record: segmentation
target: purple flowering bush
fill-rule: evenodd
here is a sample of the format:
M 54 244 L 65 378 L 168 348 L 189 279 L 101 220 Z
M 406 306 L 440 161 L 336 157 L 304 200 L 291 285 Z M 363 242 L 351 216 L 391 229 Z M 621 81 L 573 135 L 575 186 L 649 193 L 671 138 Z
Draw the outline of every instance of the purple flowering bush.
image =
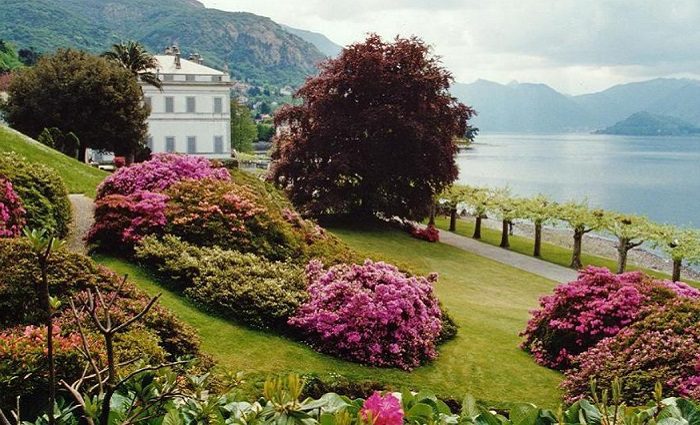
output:
M 653 309 L 648 315 L 621 331 L 615 336 L 604 339 L 592 348 L 576 357 L 571 368 L 566 373 L 562 385 L 567 401 L 574 401 L 586 395 L 590 380 L 595 378 L 599 384 L 608 383 L 618 376 L 623 383 L 623 394 L 627 402 L 632 405 L 640 405 L 646 402 L 653 391 L 656 381 L 661 382 L 667 395 L 689 396 L 698 399 L 699 394 L 700 374 L 700 302 L 696 299 L 679 297 L 665 305 Z
M 655 281 L 639 272 L 633 272 L 617 275 L 604 268 L 589 267 L 581 271 L 577 280 L 558 286 L 553 294 L 540 298 L 540 309 L 534 310 L 525 330 L 521 335 L 525 337 L 522 348 L 532 353 L 537 363 L 549 367 L 561 370 L 567 369 L 575 356 L 585 351 L 604 338 L 615 335 L 623 329 L 641 318 L 650 310 L 649 306 L 660 306 L 677 296 L 700 297 L 699 291 L 684 284 L 661 281 Z
M 214 179 L 227 181 L 231 178 L 227 168 L 214 166 L 210 160 L 202 157 L 174 154 L 154 154 L 150 160 L 127 167 L 123 167 L 113 174 L 105 179 L 98 188 L 97 199 L 114 194 L 129 195 L 138 191 L 162 192 L 177 182 L 184 180 Z
M 360 411 L 360 416 L 365 423 L 369 423 L 373 425 L 402 425 L 404 418 L 404 412 L 402 408 L 401 401 L 392 394 L 387 394 L 383 396 L 379 392 L 375 391 L 372 395 L 365 400 Z
M 18 237 L 25 223 L 25 216 L 26 212 L 19 197 L 15 192 L 12 183 L 8 180 L 0 177 L 0 237 Z
M 433 293 L 433 285 L 437 280 L 437 275 L 432 274 L 427 277 L 409 277 L 390 264 L 368 260 L 362 265 L 339 264 L 326 270 L 319 261 L 311 261 L 306 270 L 309 299 L 288 322 L 303 334 L 311 345 L 320 351 L 350 360 L 375 366 L 400 368 L 410 370 L 437 356 L 435 345 L 441 331 L 441 312 L 437 299 Z

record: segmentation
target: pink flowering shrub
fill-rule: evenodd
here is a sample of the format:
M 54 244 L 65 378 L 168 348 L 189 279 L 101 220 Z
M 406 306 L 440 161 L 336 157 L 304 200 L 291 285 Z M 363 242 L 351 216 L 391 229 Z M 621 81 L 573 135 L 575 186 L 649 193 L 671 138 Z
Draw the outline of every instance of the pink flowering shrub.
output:
M 113 194 L 128 195 L 140 191 L 162 192 L 177 182 L 187 179 L 194 180 L 205 179 L 230 180 L 230 175 L 227 169 L 220 167 L 215 167 L 210 160 L 202 157 L 173 154 L 155 154 L 150 160 L 127 167 L 123 167 L 113 174 L 105 179 L 98 188 L 97 199 Z
M 413 226 L 410 231 L 411 236 L 418 239 L 424 240 L 430 242 L 439 242 L 439 230 L 433 225 L 429 225 L 424 228 L 420 228 Z
M 604 338 L 616 335 L 621 330 L 641 318 L 645 311 L 645 307 L 662 304 L 676 295 L 691 295 L 698 292 L 689 287 L 663 282 L 655 281 L 639 272 L 633 272 L 616 275 L 604 268 L 588 267 L 580 272 L 577 280 L 558 286 L 553 294 L 540 298 L 540 309 L 534 310 L 525 330 L 521 335 L 525 337 L 522 348 L 532 353 L 537 363 L 549 367 L 561 370 L 568 368 L 573 357 L 583 352 Z
M 25 216 L 26 212 L 18 195 L 14 191 L 12 183 L 8 180 L 0 177 L 0 237 L 16 237 L 20 235 L 22 229 L 25 224 Z
M 375 391 L 370 397 L 366 399 L 360 411 L 360 416 L 365 423 L 369 423 L 373 425 L 403 425 L 404 413 L 400 400 L 391 394 L 381 395 L 381 393 Z
M 168 196 L 163 194 L 144 191 L 138 191 L 128 195 L 109 195 L 97 200 L 94 214 L 95 222 L 89 232 L 87 238 L 89 242 L 97 244 L 106 249 L 117 251 L 130 248 L 145 235 L 161 232 L 167 222 L 165 212 Z
M 680 297 L 662 306 L 653 309 L 647 316 L 624 329 L 614 336 L 604 339 L 592 348 L 576 357 L 571 368 L 566 373 L 562 385 L 567 401 L 573 401 L 587 394 L 589 382 L 594 377 L 602 388 L 616 377 L 620 378 L 623 384 L 623 396 L 630 405 L 641 405 L 648 401 L 657 381 L 663 383 L 665 395 L 684 395 L 698 398 L 698 358 L 700 351 L 700 301 Z
M 311 261 L 307 267 L 309 301 L 302 305 L 288 323 L 303 333 L 310 344 L 321 351 L 347 359 L 375 366 L 394 367 L 410 370 L 437 356 L 435 344 L 441 330 L 441 312 L 436 298 L 433 293 L 433 287 L 438 275 L 432 274 L 427 277 L 409 277 L 392 265 L 366 260 L 363 265 L 337 265 L 325 270 L 319 261 Z

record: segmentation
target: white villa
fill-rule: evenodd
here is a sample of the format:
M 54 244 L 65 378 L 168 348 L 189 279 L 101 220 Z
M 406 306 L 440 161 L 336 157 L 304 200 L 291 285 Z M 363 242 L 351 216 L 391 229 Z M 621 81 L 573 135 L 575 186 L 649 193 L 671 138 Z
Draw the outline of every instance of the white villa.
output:
M 145 83 L 141 83 L 144 92 L 145 102 L 151 106 L 151 113 L 148 119 L 149 136 L 148 145 L 153 153 L 174 152 L 205 156 L 211 158 L 231 158 L 230 111 L 230 91 L 231 83 L 229 74 L 203 65 L 201 57 L 195 54 L 186 59 L 181 58 L 179 49 L 175 46 L 166 49 L 164 55 L 155 55 L 159 67 L 153 70 L 162 82 L 162 91 Z

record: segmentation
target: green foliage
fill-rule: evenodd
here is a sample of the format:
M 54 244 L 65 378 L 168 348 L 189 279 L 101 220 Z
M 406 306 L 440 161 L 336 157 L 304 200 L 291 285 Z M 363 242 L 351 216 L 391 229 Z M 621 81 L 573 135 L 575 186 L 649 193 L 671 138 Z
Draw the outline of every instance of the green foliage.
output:
M 520 206 L 520 217 L 528 220 L 534 223 L 547 224 L 555 221 L 558 204 L 544 195 L 540 194 L 530 198 L 524 198 Z
M 559 205 L 556 211 L 556 218 L 569 224 L 575 230 L 579 229 L 582 232 L 587 232 L 598 229 L 604 226 L 604 212 L 601 210 L 592 210 L 589 206 L 587 202 L 578 202 L 570 201 Z
M 39 163 L 54 170 L 62 179 L 70 193 L 83 193 L 94 198 L 97 185 L 107 176 L 106 172 L 102 171 L 62 154 L 4 126 L 0 125 L 0 157 L 5 152 L 12 152 L 22 156 L 32 163 Z
M 60 152 L 73 158 L 77 157 L 80 144 L 80 142 L 76 135 L 72 132 L 66 134 L 56 127 L 46 128 L 41 132 L 37 138 L 37 141 Z
M 101 56 L 117 64 L 127 70 L 131 72 L 133 76 L 141 81 L 159 89 L 163 86 L 158 76 L 153 71 L 159 64 L 156 60 L 140 43 L 130 40 L 130 41 L 113 44 L 111 50 L 104 52 Z
M 71 208 L 66 188 L 60 176 L 52 169 L 42 164 L 31 162 L 21 156 L 11 153 L 0 153 L 0 175 L 12 182 L 14 190 L 21 199 L 26 212 L 26 225 L 30 228 L 45 229 L 61 239 L 68 234 L 71 217 Z
M 684 261 L 688 264 L 696 264 L 700 263 L 700 231 L 693 229 L 685 229 L 673 226 L 667 225 L 665 226 L 658 226 L 653 237 L 655 245 L 663 250 L 674 260 Z
M 257 328 L 271 328 L 279 330 L 286 328 L 287 319 L 293 314 L 298 306 L 306 299 L 305 284 L 302 269 L 289 263 L 270 261 L 252 254 L 244 254 L 215 247 L 211 248 L 199 248 L 188 244 L 172 236 L 165 236 L 162 240 L 152 237 L 145 237 L 136 249 L 136 255 L 139 260 L 153 268 L 162 276 L 178 285 L 187 297 L 211 311 Z
M 257 124 L 257 130 L 258 140 L 268 142 L 270 142 L 275 133 L 275 129 L 272 125 L 261 122 Z
M 258 129 L 251 115 L 251 111 L 245 105 L 239 104 L 236 100 L 231 100 L 231 138 L 232 148 L 239 152 L 252 152 L 252 144 L 258 139 Z
M 46 128 L 56 127 L 67 133 L 72 132 L 79 138 L 81 156 L 86 148 L 112 151 L 119 155 L 131 155 L 144 145 L 147 128 L 146 121 L 149 111 L 142 101 L 142 91 L 132 73 L 106 60 L 80 51 L 59 49 L 55 54 L 43 56 L 35 66 L 18 71 L 11 81 L 8 91 L 9 98 L 3 107 L 7 122 L 14 128 L 35 138 Z
M 0 74 L 8 72 L 23 66 L 23 64 L 20 59 L 16 50 L 11 44 L 1 39 L 0 40 Z

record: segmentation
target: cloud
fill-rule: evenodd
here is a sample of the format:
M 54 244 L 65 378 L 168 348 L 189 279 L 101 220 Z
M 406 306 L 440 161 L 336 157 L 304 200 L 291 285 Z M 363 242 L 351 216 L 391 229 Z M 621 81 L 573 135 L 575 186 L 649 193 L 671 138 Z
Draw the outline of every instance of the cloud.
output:
M 228 10 L 241 10 L 268 16 L 281 23 L 322 33 L 342 45 L 362 40 L 367 33 L 376 32 L 386 37 L 416 35 L 431 44 L 458 80 L 467 82 L 480 77 L 506 83 L 511 80 L 543 82 L 565 92 L 576 93 L 603 89 L 613 84 L 661 76 L 698 76 L 700 59 L 700 3 L 696 0 L 498 0 L 481 1 L 467 0 L 358 0 L 354 1 L 312 0 L 203 0 L 207 6 Z

